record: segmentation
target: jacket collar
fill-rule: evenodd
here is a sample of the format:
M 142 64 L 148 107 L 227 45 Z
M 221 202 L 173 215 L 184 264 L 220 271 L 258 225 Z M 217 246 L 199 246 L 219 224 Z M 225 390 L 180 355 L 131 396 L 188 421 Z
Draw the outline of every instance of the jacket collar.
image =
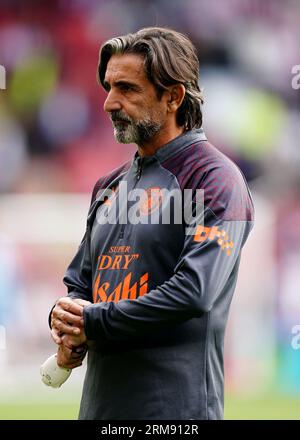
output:
M 147 156 L 143 157 L 143 162 L 152 161 L 155 157 L 159 162 L 163 162 L 174 154 L 179 152 L 195 142 L 206 141 L 207 139 L 204 132 L 202 128 L 198 128 L 200 129 L 195 129 L 187 131 L 175 138 L 171 141 L 159 148 L 153 156 Z M 134 162 L 139 162 L 141 158 L 137 150 L 134 156 Z

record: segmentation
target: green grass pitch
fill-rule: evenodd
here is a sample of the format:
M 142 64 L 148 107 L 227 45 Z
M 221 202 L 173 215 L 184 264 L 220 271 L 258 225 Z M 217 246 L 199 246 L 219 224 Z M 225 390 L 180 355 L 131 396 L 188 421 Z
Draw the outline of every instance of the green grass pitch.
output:
M 279 419 L 300 419 L 300 398 L 289 398 L 274 394 L 258 398 L 243 398 L 231 396 L 227 396 L 225 400 L 225 419 L 243 419 L 247 420 L 270 419 L 274 420 Z M 76 419 L 79 407 L 79 402 L 72 404 L 38 403 L 18 404 L 8 403 L 10 404 L 0 403 L 0 420 L 15 420 L 19 419 L 26 420 L 33 420 L 50 419 L 54 420 L 65 419 Z

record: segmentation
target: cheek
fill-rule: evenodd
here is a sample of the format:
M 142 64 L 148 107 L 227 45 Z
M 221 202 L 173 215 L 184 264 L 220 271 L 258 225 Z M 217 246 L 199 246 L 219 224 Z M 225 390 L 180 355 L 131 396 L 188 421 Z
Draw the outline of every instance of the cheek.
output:
M 140 102 L 136 100 L 136 101 L 131 100 L 133 101 L 128 101 L 126 102 L 128 103 L 124 104 L 123 109 L 126 114 L 133 119 L 136 120 L 140 119 L 141 116 L 144 116 L 145 113 L 147 108 L 142 100 L 141 102 Z
M 157 100 L 157 97 L 155 101 L 155 105 L 156 113 L 162 116 L 163 118 L 167 114 L 168 108 L 168 104 L 167 100 L 164 95 L 161 99 L 162 100 Z
M 162 105 L 157 105 L 157 103 L 155 108 L 153 108 L 153 112 L 152 119 L 159 122 L 160 121 L 164 121 L 166 118 L 167 113 L 165 107 Z
M 157 98 L 155 98 L 143 103 L 142 107 L 142 111 L 143 115 L 148 117 L 152 120 L 158 121 L 165 117 L 166 112 L 164 103 L 162 101 L 158 101 Z
M 165 119 L 166 115 L 166 106 L 163 101 L 159 101 L 155 98 L 150 99 L 141 99 L 127 103 L 127 106 L 124 106 L 124 111 L 131 117 L 135 120 L 138 121 L 142 120 L 149 119 L 153 121 L 158 122 Z

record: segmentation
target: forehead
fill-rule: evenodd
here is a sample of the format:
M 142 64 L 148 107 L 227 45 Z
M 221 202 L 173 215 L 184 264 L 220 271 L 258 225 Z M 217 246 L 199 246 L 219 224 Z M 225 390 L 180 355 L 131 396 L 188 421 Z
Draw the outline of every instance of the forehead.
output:
M 145 74 L 144 67 L 144 61 L 142 56 L 135 54 L 116 54 L 112 55 L 107 64 L 105 76 L 105 81 L 110 83 L 114 81 L 118 81 L 133 80 L 136 82 L 149 82 Z

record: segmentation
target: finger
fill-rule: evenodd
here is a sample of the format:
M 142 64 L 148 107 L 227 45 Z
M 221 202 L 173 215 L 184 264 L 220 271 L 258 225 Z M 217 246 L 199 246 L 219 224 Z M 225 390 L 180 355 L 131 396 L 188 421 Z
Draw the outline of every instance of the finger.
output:
M 76 368 L 80 366 L 82 366 L 82 361 L 80 361 L 82 360 L 78 361 L 69 365 L 68 368 L 72 369 Z
M 76 342 L 72 336 L 68 335 L 64 335 L 64 337 L 62 339 L 62 344 L 66 347 L 71 350 L 77 345 L 80 345 L 77 343 L 76 345 Z
M 55 319 L 59 319 L 61 321 L 65 323 L 68 323 L 78 327 L 83 327 L 84 323 L 83 318 L 77 315 L 74 315 L 70 313 L 63 310 L 59 310 L 52 319 L 55 321 Z
M 62 343 L 62 339 L 59 335 L 61 334 L 55 330 L 57 329 L 52 328 L 51 331 L 51 336 L 54 341 L 57 345 L 60 345 Z
M 55 320 L 53 325 L 56 330 L 60 332 L 64 333 L 68 335 L 79 335 L 81 330 L 79 329 L 81 328 L 76 327 L 66 324 L 59 320 Z
M 80 361 L 80 362 L 73 365 L 71 366 L 73 367 L 69 367 L 73 369 L 78 367 L 81 366 L 82 366 L 82 361 Z
M 69 335 L 65 335 L 62 337 L 62 341 L 63 345 L 73 350 L 74 350 L 74 348 L 78 349 L 76 351 L 80 352 L 80 347 L 84 347 L 85 345 L 86 339 L 84 335 L 82 334 L 81 334 L 78 336 Z
M 73 301 L 80 305 L 84 307 L 85 306 L 92 304 L 91 302 L 86 300 L 81 299 L 77 298 L 79 299 L 74 299 Z
M 71 355 L 72 351 L 64 346 L 62 345 L 60 346 L 59 347 L 57 353 L 57 364 L 60 366 L 65 366 L 68 364 L 73 362 L 71 359 Z
M 74 351 L 74 347 L 71 349 L 70 349 L 64 345 L 64 348 L 66 348 L 69 350 L 67 354 L 63 354 L 62 358 L 66 364 L 67 361 L 68 363 L 72 362 L 76 362 L 81 361 L 83 360 L 87 352 L 87 349 L 83 347 L 81 347 L 81 351 L 79 352 Z
M 62 366 L 68 368 L 75 368 L 81 365 L 86 353 L 86 351 L 82 354 L 79 356 L 78 354 L 74 353 L 72 349 L 67 348 L 65 345 L 61 345 L 58 349 L 57 356 L 57 362 L 59 366 Z
M 59 367 L 68 368 L 73 369 L 82 365 L 82 361 L 81 359 L 77 360 L 71 359 L 73 360 L 67 359 L 62 358 L 62 359 L 57 360 L 57 363 Z
M 70 335 L 65 335 L 62 337 L 62 341 L 63 345 L 67 347 L 72 350 L 76 345 L 80 345 L 80 342 L 76 340 L 77 339 Z
M 57 309 L 61 308 L 66 311 L 79 316 L 83 316 L 83 307 L 78 304 L 75 302 L 70 298 L 66 297 L 63 297 L 58 300 L 54 309 L 52 310 L 56 312 L 58 310 Z

